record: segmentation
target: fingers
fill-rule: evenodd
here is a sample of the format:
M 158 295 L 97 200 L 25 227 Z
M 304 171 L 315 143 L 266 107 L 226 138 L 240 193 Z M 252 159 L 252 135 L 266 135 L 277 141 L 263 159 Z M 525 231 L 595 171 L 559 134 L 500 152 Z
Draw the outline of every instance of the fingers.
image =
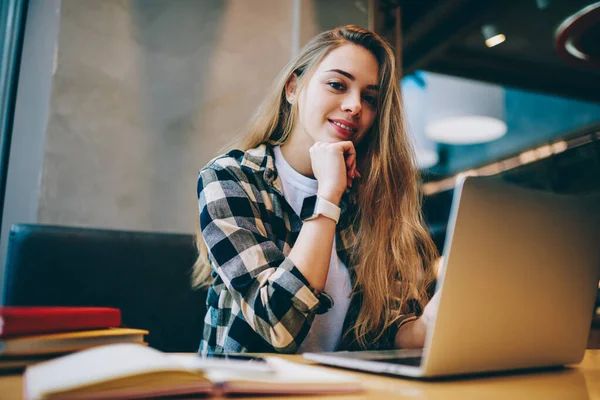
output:
M 352 188 L 352 180 L 357 177 L 356 164 L 356 151 L 354 145 L 351 141 L 345 141 L 343 142 L 337 142 L 333 144 L 337 146 L 343 151 L 345 159 L 345 163 L 346 165 L 349 184 L 347 185 Z
M 336 143 L 336 145 L 340 146 L 344 153 L 346 165 L 348 169 L 351 173 L 351 178 L 354 178 L 354 174 L 356 163 L 356 151 L 354 145 L 351 141 L 340 142 Z
M 360 173 L 356 169 L 356 161 L 357 157 L 356 150 L 353 143 L 351 141 L 337 142 L 322 142 L 318 141 L 313 144 L 309 150 L 311 157 L 316 150 L 329 147 L 330 149 L 334 149 L 342 155 L 346 169 L 347 187 L 353 187 L 353 180 L 361 177 Z

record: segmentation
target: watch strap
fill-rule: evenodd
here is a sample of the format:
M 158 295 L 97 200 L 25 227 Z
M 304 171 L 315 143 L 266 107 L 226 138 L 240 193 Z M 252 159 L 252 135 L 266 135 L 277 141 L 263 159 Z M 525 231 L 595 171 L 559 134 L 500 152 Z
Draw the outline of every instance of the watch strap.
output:
M 317 195 L 314 210 L 311 216 L 304 220 L 311 220 L 316 218 L 320 215 L 322 215 L 333 220 L 337 223 L 340 217 L 341 211 L 340 207 Z

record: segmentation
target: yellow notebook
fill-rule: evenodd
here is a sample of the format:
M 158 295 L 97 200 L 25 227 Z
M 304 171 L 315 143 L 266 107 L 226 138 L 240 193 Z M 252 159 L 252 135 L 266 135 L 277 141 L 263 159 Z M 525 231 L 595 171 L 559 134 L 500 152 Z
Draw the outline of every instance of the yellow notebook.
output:
M 275 357 L 266 357 L 271 371 L 253 372 L 250 367 L 248 371 L 234 370 L 210 359 L 202 359 L 195 354 L 183 355 L 194 358 L 200 362 L 188 363 L 182 361 L 182 355 L 170 355 L 148 347 L 132 344 L 116 344 L 93 348 L 27 367 L 24 376 L 24 399 L 52 399 L 128 399 L 204 393 L 218 395 L 237 394 L 315 394 L 360 392 L 363 388 L 359 380 L 345 373 L 324 368 L 294 363 Z
M 95 346 L 116 343 L 144 343 L 144 335 L 148 335 L 148 331 L 144 330 L 124 328 L 109 328 L 107 329 L 67 332 L 18 337 L 0 340 L 0 360 L 6 356 L 24 356 L 67 353 L 88 348 Z

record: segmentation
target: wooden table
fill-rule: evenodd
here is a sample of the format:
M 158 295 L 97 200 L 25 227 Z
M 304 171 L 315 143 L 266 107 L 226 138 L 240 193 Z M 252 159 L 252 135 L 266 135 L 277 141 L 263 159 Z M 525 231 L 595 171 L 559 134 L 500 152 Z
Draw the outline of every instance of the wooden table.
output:
M 571 400 L 586 399 L 600 399 L 600 350 L 587 350 L 583 362 L 577 366 L 552 371 L 491 376 L 474 378 L 427 382 L 389 377 L 357 372 L 347 372 L 359 377 L 365 384 L 366 392 L 354 395 L 316 396 L 320 399 L 326 398 L 339 400 L 354 399 L 394 399 L 398 398 L 435 400 L 436 399 L 506 399 L 510 400 L 527 399 L 567 399 Z M 21 398 L 21 390 L 22 380 L 20 375 L 2 375 L 0 379 L 0 399 L 17 400 Z M 292 361 L 304 362 L 299 354 L 284 357 Z M 306 399 L 310 396 L 294 397 L 286 396 L 285 400 Z M 267 397 L 272 400 L 276 397 Z M 259 399 L 252 396 L 253 400 Z

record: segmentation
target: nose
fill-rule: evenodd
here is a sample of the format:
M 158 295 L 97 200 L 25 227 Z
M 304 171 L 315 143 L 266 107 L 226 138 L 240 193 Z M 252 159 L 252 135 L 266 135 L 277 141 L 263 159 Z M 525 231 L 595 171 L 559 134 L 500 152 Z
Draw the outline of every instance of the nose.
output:
M 360 115 L 362 108 L 360 93 L 355 93 L 349 92 L 345 97 L 341 107 L 343 112 L 349 112 L 352 117 L 356 118 L 360 117 Z

